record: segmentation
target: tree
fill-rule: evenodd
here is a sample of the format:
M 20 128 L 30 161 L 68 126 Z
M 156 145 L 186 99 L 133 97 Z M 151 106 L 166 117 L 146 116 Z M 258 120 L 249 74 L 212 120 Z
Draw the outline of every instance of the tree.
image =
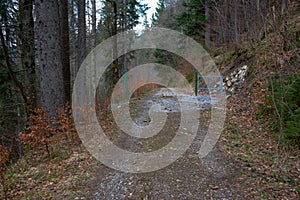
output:
M 63 79 L 62 61 L 61 46 L 60 41 L 61 43 L 60 34 L 61 34 L 59 22 L 59 5 L 57 0 L 36 0 L 36 27 L 38 58 L 41 80 L 40 78 L 41 97 L 41 101 L 45 111 L 48 112 L 52 116 L 57 116 L 57 112 L 58 108 L 63 107 L 65 103 L 65 93 Z
M 20 43 L 21 59 L 22 69 L 25 70 L 25 86 L 27 86 L 26 92 L 29 99 L 28 104 L 33 108 L 37 106 L 37 89 L 35 64 L 35 51 L 34 34 L 34 30 L 33 7 L 33 0 L 19 0 L 19 21 L 20 35 L 19 33 Z
M 70 0 L 69 5 L 69 17 L 70 21 L 69 26 L 69 30 L 70 38 L 69 36 L 70 42 L 70 58 L 71 70 L 70 68 L 71 76 L 71 86 L 73 85 L 78 69 L 78 60 L 77 55 L 78 51 L 77 48 L 78 42 L 77 35 L 78 31 L 77 29 L 78 25 L 77 20 L 77 8 L 76 4 L 77 0 Z
M 205 26 L 205 44 L 207 48 L 210 48 L 210 40 L 211 34 L 210 36 L 211 31 L 210 22 L 211 24 L 210 19 L 210 8 L 209 1 L 206 0 L 205 5 L 205 23 L 206 21 Z
M 113 36 L 120 32 L 128 30 L 132 30 L 136 25 L 140 23 L 139 20 L 140 16 L 146 16 L 147 5 L 142 3 L 142 0 L 139 1 L 135 0 L 103 0 L 103 6 L 101 10 L 101 17 L 98 25 L 98 29 L 99 33 L 98 36 L 100 40 L 104 40 L 109 37 Z M 114 60 L 112 64 L 105 72 L 103 78 L 100 82 L 100 87 L 105 89 L 98 94 L 98 100 L 100 103 L 104 103 L 110 95 L 113 87 L 124 73 L 127 63 L 129 56 L 117 58 L 117 52 L 119 47 L 116 38 L 114 38 L 112 46 L 112 56 Z
M 111 25 L 110 23 L 111 30 L 108 32 L 110 32 L 110 36 L 113 36 L 117 34 L 118 28 L 118 15 L 117 2 L 114 0 L 107 0 L 106 8 L 106 12 L 109 7 L 111 8 L 111 12 L 106 16 L 110 17 L 107 19 L 110 20 Z M 109 81 L 109 85 L 110 87 L 118 81 L 119 77 L 119 65 L 117 57 L 118 46 L 117 43 L 117 38 L 114 38 L 113 45 L 113 59 L 112 68 L 110 73 L 108 73 L 109 78 L 107 80 L 111 79 L 111 81 Z
M 158 25 L 160 15 L 164 12 L 165 8 L 165 0 L 159 0 L 159 2 L 157 4 L 156 11 L 152 16 L 152 25 Z
M 197 41 L 203 40 L 203 33 L 205 26 L 206 17 L 205 12 L 205 0 L 191 0 L 187 2 L 183 2 L 183 7 L 184 5 L 185 9 L 181 14 L 177 15 L 176 19 L 179 27 L 184 31 L 184 33 L 190 36 L 194 37 L 194 39 L 199 40 Z
M 283 38 L 283 50 L 286 51 L 287 49 L 287 40 L 288 26 L 287 22 L 288 14 L 288 0 L 282 0 L 282 11 L 284 23 Z
M 96 0 L 91 0 L 92 6 L 92 42 L 93 48 L 96 47 L 97 43 L 96 39 L 97 37 L 97 24 L 96 9 L 97 11 L 96 7 L 97 9 L 96 4 Z
M 6 44 L 2 28 L 2 25 L 0 28 L 0 36 L 2 47 L 4 52 L 4 56 L 6 61 L 6 65 L 8 70 L 8 72 L 11 78 L 16 86 L 16 88 L 18 88 L 20 92 L 22 97 L 25 104 L 26 105 L 28 105 L 28 103 L 26 94 L 22 85 L 18 80 L 15 75 L 13 71 L 12 65 L 10 60 L 11 60 L 10 56 L 9 55 L 9 50 L 7 44 Z
M 176 30 L 181 31 L 178 25 L 176 20 L 176 16 L 183 12 L 182 0 L 173 1 L 169 0 L 160 0 L 157 5 L 156 11 L 153 15 L 151 20 L 152 22 L 152 26 L 156 26 L 173 29 Z
M 79 69 L 82 63 L 85 58 L 86 54 L 86 6 L 85 0 L 79 0 L 77 1 L 78 5 L 77 4 L 78 8 L 78 69 Z
M 67 102 L 71 102 L 71 82 L 70 77 L 71 79 L 70 66 L 70 46 L 69 35 L 68 8 L 68 1 L 66 0 L 59 0 L 59 15 L 60 27 L 61 47 L 61 56 L 63 72 L 63 77 L 64 87 L 65 97 Z
M 126 0 L 104 0 L 104 6 L 102 10 L 101 26 L 105 28 L 105 36 L 110 37 L 115 35 L 119 32 L 128 30 L 132 30 L 136 25 L 140 23 L 138 18 L 141 16 L 145 16 L 148 8 L 146 4 L 142 4 L 141 1 L 131 0 L 130 1 Z M 117 42 L 118 41 L 114 40 L 113 49 L 113 55 L 114 61 L 110 70 L 106 75 L 108 76 L 107 80 L 111 83 L 108 84 L 111 86 L 116 83 L 123 72 L 120 68 L 122 61 L 117 58 L 117 53 L 118 47 Z

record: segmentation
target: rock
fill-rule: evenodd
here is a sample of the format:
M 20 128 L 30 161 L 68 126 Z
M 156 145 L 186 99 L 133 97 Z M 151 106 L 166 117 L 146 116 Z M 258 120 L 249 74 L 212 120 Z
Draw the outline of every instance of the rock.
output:
M 249 66 L 245 65 L 244 66 L 230 73 L 230 75 L 226 76 L 224 79 L 223 86 L 225 90 L 226 91 L 230 92 L 234 92 L 234 85 L 245 80 L 246 72 L 247 74 L 248 67 Z
M 218 190 L 220 188 L 217 186 L 211 186 L 211 189 L 214 190 Z
M 231 81 L 227 81 L 227 86 L 230 87 L 232 86 L 232 82 Z
M 229 92 L 234 92 L 234 87 L 233 87 L 229 89 Z

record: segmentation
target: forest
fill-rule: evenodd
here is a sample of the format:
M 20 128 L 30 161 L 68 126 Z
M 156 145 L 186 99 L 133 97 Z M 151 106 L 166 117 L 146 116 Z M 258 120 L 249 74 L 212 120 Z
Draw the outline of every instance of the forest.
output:
M 300 199 L 300 193 L 300 2 L 296 0 L 136 0 L 0 0 L 0 7 L 0 166 L 0 199 L 284 199 Z M 177 131 L 182 138 L 167 156 L 165 152 L 154 154 L 177 139 Z M 104 137 L 96 137 L 98 130 L 92 124 L 82 125 L 91 121 L 94 113 Z M 213 143 L 203 158 L 199 156 L 207 139 Z M 198 60 L 212 67 L 211 71 L 199 71 Z M 108 144 L 117 146 L 124 151 L 119 158 L 116 150 L 108 151 Z M 208 138 L 210 131 L 221 129 L 219 133 Z M 141 136 L 149 128 L 151 137 Z M 140 162 L 139 155 L 150 155 Z M 191 141 L 181 154 L 186 140 Z M 130 124 L 126 131 L 121 127 L 126 123 Z M 131 161 L 129 155 L 135 154 L 135 160 Z M 109 66 L 102 70 L 107 61 Z M 92 99 L 92 104 L 84 104 Z M 140 45 L 146 48 L 134 48 Z

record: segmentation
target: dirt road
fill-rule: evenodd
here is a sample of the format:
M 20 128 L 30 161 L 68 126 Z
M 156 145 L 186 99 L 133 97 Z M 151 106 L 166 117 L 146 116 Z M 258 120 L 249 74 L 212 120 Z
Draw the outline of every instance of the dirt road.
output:
M 188 107 L 181 109 L 191 109 L 200 113 L 200 125 L 195 139 L 183 156 L 170 165 L 164 168 L 154 172 L 133 174 L 117 171 L 109 168 L 101 164 L 95 174 L 95 178 L 88 184 L 89 192 L 88 199 L 110 199 L 114 200 L 125 199 L 210 199 L 241 199 L 239 192 L 234 190 L 231 186 L 239 174 L 239 170 L 235 162 L 221 152 L 216 147 L 206 158 L 201 159 L 197 156 L 203 139 L 207 131 L 210 115 L 210 107 L 214 105 L 217 99 L 211 99 L 207 96 L 194 97 L 188 94 L 183 94 L 179 97 L 190 103 Z M 162 131 L 154 137 L 141 140 L 127 135 L 118 130 L 113 131 L 110 136 L 116 145 L 124 149 L 135 152 L 148 152 L 156 150 L 162 147 L 171 141 L 180 123 L 180 107 L 176 98 L 169 90 L 161 89 L 150 95 L 132 100 L 130 104 L 131 109 L 130 113 L 138 125 L 145 125 L 149 123 L 150 119 L 148 112 L 151 106 L 155 104 L 159 104 L 160 108 L 154 112 L 164 112 L 168 115 L 166 123 Z

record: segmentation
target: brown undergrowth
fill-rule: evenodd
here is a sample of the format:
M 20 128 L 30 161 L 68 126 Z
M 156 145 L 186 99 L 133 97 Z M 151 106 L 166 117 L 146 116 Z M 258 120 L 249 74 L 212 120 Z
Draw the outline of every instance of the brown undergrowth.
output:
M 3 189 L 7 192 L 3 195 L 3 199 L 51 199 L 80 198 L 85 182 L 91 178 L 90 169 L 96 162 L 85 149 L 81 143 L 75 129 L 71 113 L 71 107 L 67 104 L 64 109 L 59 109 L 57 119 L 51 118 L 40 108 L 35 109 L 29 118 L 27 128 L 24 132 L 20 133 L 20 138 L 24 145 L 24 156 L 16 162 L 10 164 L 5 170 L 3 174 Z

